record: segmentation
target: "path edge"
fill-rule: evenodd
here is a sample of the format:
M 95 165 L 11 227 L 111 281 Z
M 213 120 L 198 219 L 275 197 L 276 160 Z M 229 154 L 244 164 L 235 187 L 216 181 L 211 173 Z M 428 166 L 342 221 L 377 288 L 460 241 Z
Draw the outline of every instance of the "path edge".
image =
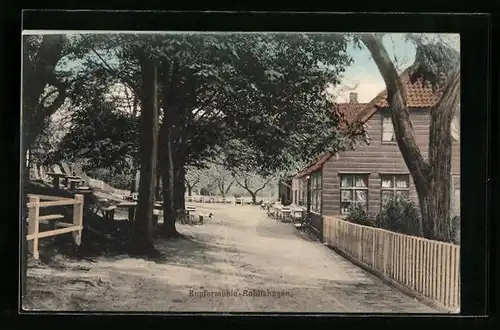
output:
M 374 269 L 366 264 L 358 260 L 352 256 L 336 247 L 323 242 L 323 245 L 334 251 L 342 257 L 365 271 L 379 279 L 384 283 L 390 286 L 411 298 L 413 298 L 426 305 L 438 311 L 439 314 L 443 314 L 460 315 L 460 311 L 458 311 L 448 308 L 433 300 L 417 292 L 390 278 L 379 271 Z

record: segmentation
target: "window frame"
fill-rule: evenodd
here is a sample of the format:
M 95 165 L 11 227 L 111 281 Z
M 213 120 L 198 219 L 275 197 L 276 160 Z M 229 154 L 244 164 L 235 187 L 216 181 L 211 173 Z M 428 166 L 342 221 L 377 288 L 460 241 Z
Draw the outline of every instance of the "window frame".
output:
M 400 191 L 404 191 L 407 192 L 408 198 L 409 200 L 410 196 L 410 182 L 411 178 L 409 173 L 380 173 L 380 206 L 382 209 L 383 205 L 383 197 L 382 197 L 384 192 L 391 192 L 391 199 L 394 199 L 396 195 L 396 192 Z M 404 177 L 406 178 L 407 186 L 404 188 L 398 188 L 396 184 L 397 180 L 396 181 L 397 177 Z M 391 187 L 383 187 L 384 176 L 385 177 L 391 177 L 391 181 L 392 185 Z
M 356 191 L 365 191 L 366 193 L 365 210 L 369 211 L 368 210 L 369 200 L 369 187 L 370 173 L 358 173 L 352 172 L 354 173 L 339 173 L 339 177 L 340 181 L 339 186 L 340 197 L 339 195 L 340 203 L 340 215 L 347 215 L 348 213 L 343 211 L 344 207 L 343 206 L 348 203 L 347 209 L 351 204 L 361 203 L 356 200 Z M 348 187 L 342 187 L 342 179 L 346 176 L 352 176 L 352 186 Z M 366 179 L 366 187 L 356 187 L 355 184 L 357 176 Z M 352 200 L 348 201 L 344 201 L 342 198 L 342 191 L 351 191 Z
M 397 143 L 395 134 L 394 127 L 390 113 L 387 109 L 386 111 L 381 111 L 381 143 L 384 144 L 395 144 Z M 392 134 L 392 139 L 393 140 L 389 141 L 384 140 L 384 124 L 386 119 L 388 119 L 391 125 L 393 131 Z
M 314 213 L 321 214 L 322 212 L 322 170 L 310 174 L 310 181 L 311 179 L 310 186 L 311 206 L 310 211 Z

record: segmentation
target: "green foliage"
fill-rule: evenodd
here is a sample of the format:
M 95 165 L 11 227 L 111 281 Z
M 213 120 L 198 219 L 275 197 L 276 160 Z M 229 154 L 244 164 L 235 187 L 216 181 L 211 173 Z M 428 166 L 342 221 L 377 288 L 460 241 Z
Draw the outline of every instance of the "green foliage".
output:
M 160 107 L 165 108 L 178 107 L 184 114 L 183 130 L 186 135 L 188 153 L 187 164 L 198 167 L 222 150 L 231 150 L 226 159 L 233 166 L 246 166 L 266 174 L 290 168 L 298 161 L 307 160 L 326 150 L 338 150 L 348 147 L 348 142 L 336 129 L 340 119 L 335 117 L 322 94 L 327 83 L 338 84 L 340 74 L 351 61 L 346 51 L 347 41 L 342 35 L 300 34 L 296 35 L 274 34 L 204 34 L 185 33 L 147 36 L 129 35 L 85 36 L 81 38 L 101 55 L 86 57 L 86 65 L 97 73 L 115 77 L 138 93 L 140 84 L 139 65 L 140 57 L 153 56 L 159 66 L 160 94 L 166 88 L 172 89 L 167 101 L 160 97 Z M 236 143 L 240 148 L 233 148 Z
M 346 222 L 347 221 L 361 225 L 375 227 L 376 225 L 376 219 L 373 215 L 366 211 L 365 207 L 363 205 L 359 204 L 355 203 L 357 204 L 351 204 L 348 209 L 348 214 L 346 218 Z
M 451 242 L 455 244 L 460 244 L 460 235 L 461 217 L 457 215 L 451 218 L 449 227 L 450 229 L 450 234 Z
M 382 207 L 381 211 L 376 218 L 377 226 L 384 229 L 414 236 L 420 236 L 420 211 L 414 202 L 402 197 L 398 197 L 388 200 Z
M 412 67 L 411 76 L 410 75 L 412 81 L 416 80 L 420 78 L 430 82 L 435 89 L 441 87 L 444 80 L 453 67 L 459 63 L 460 59 L 460 52 L 441 40 L 433 41 L 426 40 L 426 37 L 416 34 L 410 34 L 405 37 L 416 45 L 416 50 L 415 61 Z
M 86 173 L 91 177 L 101 180 L 105 182 L 114 188 L 128 190 L 131 188 L 131 184 L 134 177 L 133 173 L 116 173 L 115 169 L 105 168 L 92 168 Z
M 95 168 L 110 168 L 118 174 L 125 173 L 131 173 L 137 168 L 139 153 L 138 119 L 126 113 L 115 110 L 112 104 L 97 98 L 88 105 L 75 111 L 72 118 L 72 124 L 70 132 L 64 136 L 60 144 L 56 158 L 71 161 L 82 158 L 87 160 L 84 170 Z
M 348 210 L 348 214 L 346 217 L 346 221 L 347 221 L 361 225 L 380 228 L 408 235 L 416 236 L 420 236 L 419 225 L 420 227 L 420 212 L 414 202 L 411 201 L 405 198 L 397 197 L 386 202 L 379 213 L 375 215 L 368 213 L 362 205 L 356 204 L 351 205 Z

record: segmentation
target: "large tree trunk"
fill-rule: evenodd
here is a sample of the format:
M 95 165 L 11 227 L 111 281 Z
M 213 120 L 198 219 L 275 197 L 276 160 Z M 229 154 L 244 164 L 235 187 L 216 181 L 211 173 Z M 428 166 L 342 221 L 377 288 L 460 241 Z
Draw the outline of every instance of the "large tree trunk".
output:
M 183 164 L 179 164 L 182 162 L 178 162 L 176 170 L 175 187 L 175 199 L 176 209 L 185 209 L 185 187 L 184 183 L 185 179 L 185 172 Z
M 161 172 L 162 171 L 158 170 L 156 176 L 156 200 L 161 200 L 161 193 L 162 189 L 161 184 Z
M 147 253 L 154 251 L 153 238 L 153 214 L 155 197 L 156 171 L 156 166 L 158 147 L 158 115 L 157 92 L 157 70 L 153 59 L 143 58 L 141 62 L 141 68 L 143 76 L 143 82 L 141 99 L 142 103 L 140 135 L 141 134 L 140 146 L 141 154 L 141 163 L 139 189 L 139 198 L 137 212 L 135 219 L 131 227 L 130 244 L 131 251 L 137 253 Z
M 175 193 L 175 171 L 173 157 L 174 159 L 171 137 L 171 132 L 162 132 L 162 140 L 165 146 L 167 146 L 161 149 L 163 150 L 161 160 L 162 173 L 164 210 L 164 222 L 161 227 L 160 234 L 165 237 L 175 237 L 180 236 L 175 226 L 175 223 L 177 219 L 176 198 Z M 169 125 L 165 123 L 163 127 L 165 131 L 170 131 Z
M 45 35 L 42 39 L 41 43 L 34 55 L 27 49 L 28 39 L 33 36 L 24 36 L 23 65 L 22 108 L 22 135 L 23 133 L 22 147 L 23 155 L 33 145 L 38 135 L 43 131 L 46 118 L 50 117 L 63 103 L 66 97 L 66 93 L 65 86 L 55 78 L 55 68 L 62 57 L 64 47 L 67 40 L 64 35 Z M 48 84 L 58 88 L 58 93 L 56 98 L 48 107 L 40 103 L 40 98 Z
M 164 222 L 160 229 L 160 234 L 165 237 L 176 237 L 181 236 L 178 232 L 175 225 L 177 218 L 176 200 L 175 191 L 175 163 L 176 165 L 175 157 L 177 157 L 175 141 L 176 137 L 176 127 L 179 123 L 178 117 L 179 113 L 178 109 L 175 105 L 176 98 L 175 94 L 178 72 L 176 62 L 163 66 L 164 75 L 163 92 L 163 96 L 164 118 L 160 129 L 161 143 L 162 145 L 160 157 L 162 170 L 163 194 Z
M 417 145 L 408 107 L 406 102 L 403 84 L 381 40 L 373 34 L 364 34 L 362 40 L 369 50 L 385 82 L 387 91 L 387 99 L 392 109 L 391 115 L 397 142 L 404 160 L 412 176 L 418 196 L 421 212 L 421 235 L 430 239 L 445 241 L 449 241 L 450 235 L 450 212 L 451 154 L 452 147 L 451 134 L 451 124 L 455 110 L 459 103 L 460 73 L 459 64 L 449 73 L 444 91 L 440 101 L 431 110 L 431 121 L 429 138 L 428 161 L 425 161 Z

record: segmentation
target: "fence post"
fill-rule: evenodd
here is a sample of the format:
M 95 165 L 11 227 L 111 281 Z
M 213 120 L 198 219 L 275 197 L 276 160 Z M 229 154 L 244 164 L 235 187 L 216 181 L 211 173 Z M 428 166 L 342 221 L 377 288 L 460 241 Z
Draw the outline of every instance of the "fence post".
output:
M 372 265 L 374 269 L 378 270 L 377 263 L 375 258 L 376 252 L 375 254 L 376 242 L 376 238 L 378 231 L 378 230 L 373 229 L 375 230 L 372 230 Z
M 383 248 L 383 273 L 386 275 L 388 275 L 388 264 L 390 259 L 389 255 L 389 251 L 390 245 L 391 235 L 388 235 L 387 232 L 383 232 L 383 243 L 384 241 Z
M 83 222 L 84 197 L 84 196 L 80 194 L 76 194 L 75 199 L 77 203 L 73 206 L 73 224 L 80 227 L 78 230 L 73 232 L 73 238 L 76 245 L 79 246 L 81 243 L 82 230 Z
M 30 196 L 29 199 L 29 203 L 34 203 L 35 206 L 29 208 L 28 219 L 29 223 L 28 224 L 28 235 L 34 234 L 33 240 L 28 241 L 28 249 L 32 254 L 35 260 L 39 259 L 38 243 L 39 239 L 38 240 L 39 224 L 39 206 L 40 198 L 37 196 Z

